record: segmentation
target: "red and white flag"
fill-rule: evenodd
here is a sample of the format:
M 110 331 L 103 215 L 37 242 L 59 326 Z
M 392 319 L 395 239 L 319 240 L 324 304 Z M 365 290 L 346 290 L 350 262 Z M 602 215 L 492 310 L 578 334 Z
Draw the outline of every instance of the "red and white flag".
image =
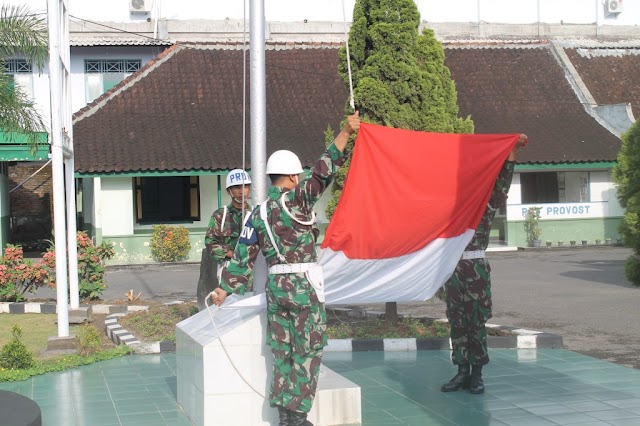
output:
M 431 133 L 390 128 L 371 124 L 361 124 L 347 180 L 337 209 L 327 229 L 320 258 L 324 270 L 326 303 L 367 303 L 421 301 L 429 299 L 449 278 L 483 215 L 497 177 L 519 134 L 476 135 Z

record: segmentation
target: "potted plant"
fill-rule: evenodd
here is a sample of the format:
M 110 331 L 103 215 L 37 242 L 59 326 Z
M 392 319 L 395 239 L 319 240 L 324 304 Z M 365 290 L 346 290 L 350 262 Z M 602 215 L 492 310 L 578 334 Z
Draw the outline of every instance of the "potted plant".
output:
M 546 242 L 546 246 L 549 247 L 551 247 L 552 243 L 552 241 L 548 240 Z
M 586 246 L 588 242 L 588 240 L 583 240 L 581 241 L 583 246 Z
M 571 246 L 575 246 L 576 244 L 576 240 L 570 240 L 570 244 Z
M 540 225 L 540 215 L 541 207 L 530 207 L 527 211 L 526 217 L 524 223 L 525 231 L 527 235 L 527 239 L 532 247 L 540 247 L 540 238 L 542 231 Z
M 612 241 L 612 239 L 610 238 L 606 238 L 605 240 L 605 244 L 607 245 L 611 245 Z
M 600 245 L 601 243 L 601 238 L 600 240 L 599 238 L 595 240 L 596 245 Z
M 561 239 L 559 242 L 558 240 L 558 245 L 559 247 L 563 246 L 563 242 Z

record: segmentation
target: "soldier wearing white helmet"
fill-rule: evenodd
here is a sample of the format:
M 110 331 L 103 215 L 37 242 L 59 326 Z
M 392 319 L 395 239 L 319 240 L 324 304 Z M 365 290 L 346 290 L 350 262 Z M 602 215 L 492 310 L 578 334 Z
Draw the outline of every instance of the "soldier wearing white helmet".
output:
M 251 180 L 247 172 L 241 169 L 234 169 L 226 176 L 226 189 L 231 198 L 231 203 L 213 212 L 209 224 L 205 239 L 205 244 L 210 255 L 213 261 L 220 264 L 231 258 L 239 237 L 243 222 L 243 218 L 247 213 L 251 212 L 251 208 L 247 202 L 250 190 Z
M 230 291 L 242 294 L 251 287 L 253 270 L 258 254 L 263 253 L 269 267 L 268 280 L 266 286 L 268 333 L 267 339 L 273 354 L 273 376 L 269 399 L 270 405 L 279 411 L 280 425 L 293 426 L 313 426 L 306 418 L 311 409 L 316 392 L 323 349 L 327 342 L 322 271 L 318 265 L 315 245 L 318 235 L 313 206 L 332 182 L 335 172 L 347 159 L 345 148 L 350 137 L 360 126 L 359 113 L 349 116 L 335 140 L 314 164 L 308 177 L 301 176 L 303 169 L 299 159 L 292 151 L 276 151 L 269 158 L 266 171 L 272 184 L 268 191 L 268 199 L 253 211 L 245 226 L 232 259 L 223 270 L 220 285 L 211 296 L 214 303 L 221 306 Z

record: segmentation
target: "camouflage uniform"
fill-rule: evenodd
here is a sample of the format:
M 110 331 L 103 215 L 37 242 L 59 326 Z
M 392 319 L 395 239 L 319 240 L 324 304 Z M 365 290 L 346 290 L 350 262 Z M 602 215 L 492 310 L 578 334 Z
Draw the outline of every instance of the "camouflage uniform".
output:
M 223 219 L 225 208 L 217 209 L 211 216 L 205 238 L 205 245 L 209 253 L 212 260 L 217 263 L 221 263 L 225 261 L 228 250 L 234 250 L 241 232 L 243 216 L 243 210 L 236 208 L 232 203 L 226 207 L 227 211 L 223 226 L 221 226 Z M 249 211 L 250 207 L 244 211 Z
M 451 277 L 445 285 L 447 309 L 447 315 L 451 328 L 450 336 L 452 343 L 452 362 L 457 365 L 486 365 L 489 361 L 487 346 L 487 337 L 485 324 L 492 315 L 491 310 L 492 304 L 491 297 L 490 266 L 486 257 L 476 259 L 461 259 Z M 514 162 L 506 161 L 495 183 L 491 197 L 473 238 L 464 251 L 487 250 L 491 225 L 497 211 L 506 201 L 514 170 Z
M 303 272 L 282 274 L 269 274 L 266 287 L 268 327 L 267 342 L 271 347 L 274 358 L 274 371 L 270 397 L 270 406 L 281 407 L 291 411 L 306 413 L 310 411 L 316 390 L 323 348 L 327 344 L 326 327 L 326 315 L 324 303 L 320 303 L 314 289 Z M 336 166 L 342 165 L 347 157 L 332 144 L 315 164 L 310 177 L 291 190 L 271 186 L 268 191 L 267 218 L 279 250 L 287 261 L 280 261 L 267 233 L 265 222 L 261 219 L 260 208 L 255 209 L 245 227 L 234 255 L 222 275 L 221 288 L 227 292 L 244 293 L 251 280 L 251 272 L 259 250 L 265 255 L 268 267 L 278 264 L 314 263 L 317 259 L 315 244 L 319 231 L 315 225 L 303 225 L 293 220 L 281 207 L 281 198 L 284 192 L 286 208 L 300 221 L 309 221 L 313 206 L 331 182 Z

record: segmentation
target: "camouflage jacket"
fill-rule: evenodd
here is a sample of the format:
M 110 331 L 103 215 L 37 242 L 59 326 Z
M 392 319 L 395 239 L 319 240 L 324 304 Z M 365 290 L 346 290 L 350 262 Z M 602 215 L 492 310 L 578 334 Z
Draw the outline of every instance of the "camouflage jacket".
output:
M 513 176 L 515 162 L 511 161 L 506 161 L 503 166 L 498 176 L 490 198 L 488 204 L 472 239 L 465 250 L 467 251 L 486 250 L 489 243 L 489 239 L 492 223 L 497 211 L 506 203 L 507 195 Z
M 226 260 L 226 255 L 229 250 L 234 250 L 241 232 L 242 224 L 243 210 L 234 207 L 232 203 L 226 207 L 227 211 L 226 218 L 224 214 L 225 207 L 215 210 L 210 219 L 207 232 L 205 238 L 205 245 L 210 255 L 211 259 L 215 262 L 220 263 Z M 250 207 L 244 211 L 249 211 Z M 224 225 L 222 223 L 224 217 Z
M 347 157 L 332 144 L 316 162 L 309 177 L 290 190 L 273 186 L 268 189 L 267 208 L 267 218 L 280 253 L 285 257 L 287 263 L 300 263 L 315 262 L 317 257 L 315 243 L 319 233 L 317 226 L 300 224 L 291 218 L 281 205 L 281 199 L 285 202 L 286 207 L 290 214 L 300 221 L 310 221 L 314 205 L 331 182 L 336 169 L 343 164 Z M 252 270 L 259 251 L 264 253 L 268 267 L 281 263 L 266 231 L 266 225 L 260 216 L 260 208 L 256 207 L 246 224 L 232 259 L 222 272 L 221 288 L 228 292 L 243 294 L 248 288 L 252 288 Z

